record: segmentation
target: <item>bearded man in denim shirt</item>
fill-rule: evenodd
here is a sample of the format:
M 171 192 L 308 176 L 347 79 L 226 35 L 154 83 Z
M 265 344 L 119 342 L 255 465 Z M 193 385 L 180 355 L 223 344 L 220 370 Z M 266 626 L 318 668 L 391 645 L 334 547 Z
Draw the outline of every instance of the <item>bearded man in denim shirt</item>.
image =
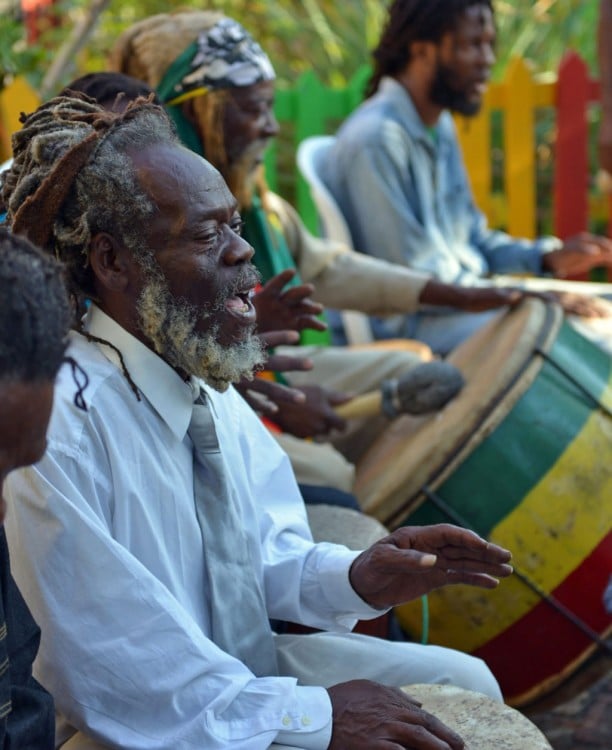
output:
M 563 241 L 553 236 L 529 241 L 490 229 L 482 212 L 474 204 L 450 112 L 472 117 L 479 111 L 493 64 L 496 35 L 492 3 L 488 0 L 395 0 L 390 7 L 387 25 L 374 53 L 375 65 L 366 100 L 345 122 L 323 168 L 322 176 L 338 202 L 352 232 L 354 246 L 362 252 L 433 275 L 439 281 L 466 285 L 487 284 L 487 275 L 507 273 L 565 276 L 583 273 L 597 266 L 612 266 L 612 243 L 606 238 L 585 234 Z M 480 327 L 493 313 L 463 313 L 448 309 L 430 309 L 387 322 L 377 321 L 377 332 L 381 337 L 398 335 L 421 339 L 442 354 L 447 352 Z

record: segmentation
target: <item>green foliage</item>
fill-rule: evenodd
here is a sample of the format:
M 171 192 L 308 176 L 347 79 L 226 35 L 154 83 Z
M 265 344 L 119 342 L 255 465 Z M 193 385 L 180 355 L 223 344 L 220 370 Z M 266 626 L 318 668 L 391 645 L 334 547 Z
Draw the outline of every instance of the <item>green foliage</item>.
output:
M 13 77 L 21 73 L 28 73 L 44 66 L 45 50 L 37 45 L 29 46 L 25 43 L 22 26 L 16 14 L 3 13 L 0 17 L 0 89 L 9 83 Z
M 515 55 L 530 60 L 538 72 L 552 70 L 556 68 L 565 51 L 572 49 L 578 51 L 593 72 L 596 68 L 596 31 L 599 0 L 504 0 L 497 0 L 495 6 L 499 40 L 497 73 L 502 72 L 508 60 Z
M 369 61 L 369 51 L 375 43 L 384 20 L 386 4 L 376 0 L 284 0 L 209 0 L 205 7 L 220 9 L 243 23 L 263 45 L 275 64 L 281 86 L 291 84 L 303 71 L 312 70 L 327 84 L 344 85 L 362 64 Z M 577 49 L 595 70 L 595 34 L 598 0 L 498 0 L 496 5 L 499 36 L 496 78 L 502 74 L 511 55 L 519 55 L 532 61 L 538 71 L 555 69 L 564 51 L 569 48 Z M 47 31 L 35 45 L 27 47 L 23 41 L 23 28 L 15 13 L 3 12 L 0 18 L 0 59 L 2 63 L 0 86 L 17 73 L 25 73 L 34 85 L 38 85 L 53 53 L 88 7 L 88 0 L 62 0 L 59 11 L 63 22 L 60 28 Z M 104 69 L 107 53 L 122 30 L 140 18 L 182 7 L 203 8 L 201 0 L 114 0 L 102 16 L 83 54 L 79 56 L 61 84 L 84 72 Z M 0 4 L 14 7 L 17 3 L 0 0 Z

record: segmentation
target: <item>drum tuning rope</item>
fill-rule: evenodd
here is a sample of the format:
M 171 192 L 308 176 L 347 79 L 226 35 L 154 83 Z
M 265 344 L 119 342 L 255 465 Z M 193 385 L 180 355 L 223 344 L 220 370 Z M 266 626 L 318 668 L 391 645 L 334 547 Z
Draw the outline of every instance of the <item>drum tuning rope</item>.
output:
M 516 567 L 513 561 L 514 575 L 540 598 L 570 622 L 594 643 L 604 651 L 612 656 L 612 644 L 603 638 L 586 623 L 557 599 L 543 590 L 526 574 Z M 421 489 L 424 494 L 448 520 L 464 528 L 478 533 L 466 519 L 454 509 L 449 506 L 437 493 L 424 484 Z M 610 410 L 604 409 L 609 414 Z M 592 400 L 592 395 L 588 394 Z
M 575 378 L 563 367 L 550 356 L 549 354 L 539 347 L 535 347 L 534 352 L 538 354 L 551 365 L 570 382 L 583 394 L 592 405 L 599 409 L 609 417 L 612 417 L 612 410 L 598 399 L 581 383 Z

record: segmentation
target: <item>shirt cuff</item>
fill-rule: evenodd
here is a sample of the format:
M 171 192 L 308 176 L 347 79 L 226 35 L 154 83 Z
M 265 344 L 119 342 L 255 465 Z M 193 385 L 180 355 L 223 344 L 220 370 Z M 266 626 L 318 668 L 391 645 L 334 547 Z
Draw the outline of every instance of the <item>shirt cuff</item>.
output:
M 347 617 L 354 619 L 367 620 L 376 618 L 387 612 L 389 608 L 381 609 L 373 608 L 357 594 L 350 583 L 349 576 L 349 571 L 353 562 L 361 553 L 336 545 L 330 545 L 330 554 L 325 554 L 319 562 L 318 573 L 327 600 L 339 614 L 336 619 L 344 625 Z
M 281 721 L 290 729 L 279 731 L 274 743 L 302 750 L 327 750 L 331 740 L 332 730 L 332 707 L 328 692 L 323 687 L 297 687 L 301 710 L 301 714 L 297 716 L 285 715 Z M 313 730 L 312 726 L 319 726 Z
M 542 275 L 546 275 L 543 264 L 543 256 L 550 252 L 562 249 L 564 243 L 560 238 L 553 236 L 545 236 L 537 239 L 534 244 L 534 248 L 538 254 L 538 264 L 536 267 L 536 273 Z

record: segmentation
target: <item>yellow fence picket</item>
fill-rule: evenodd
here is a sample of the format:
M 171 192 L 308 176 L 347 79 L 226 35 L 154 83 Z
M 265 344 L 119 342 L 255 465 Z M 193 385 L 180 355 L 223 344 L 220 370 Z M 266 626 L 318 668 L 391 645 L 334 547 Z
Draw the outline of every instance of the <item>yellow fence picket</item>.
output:
M 0 162 L 8 159 L 12 153 L 11 144 L 11 135 L 21 127 L 19 120 L 21 112 L 30 112 L 40 105 L 39 97 L 24 77 L 18 77 L 7 87 L 0 91 Z
M 505 81 L 504 102 L 504 142 L 505 164 L 505 188 L 508 206 L 508 232 L 515 236 L 532 238 L 536 236 L 536 200 L 535 177 L 536 171 L 535 156 L 536 156 L 534 119 L 535 107 L 535 84 L 531 72 L 523 59 L 515 58 L 510 63 Z

